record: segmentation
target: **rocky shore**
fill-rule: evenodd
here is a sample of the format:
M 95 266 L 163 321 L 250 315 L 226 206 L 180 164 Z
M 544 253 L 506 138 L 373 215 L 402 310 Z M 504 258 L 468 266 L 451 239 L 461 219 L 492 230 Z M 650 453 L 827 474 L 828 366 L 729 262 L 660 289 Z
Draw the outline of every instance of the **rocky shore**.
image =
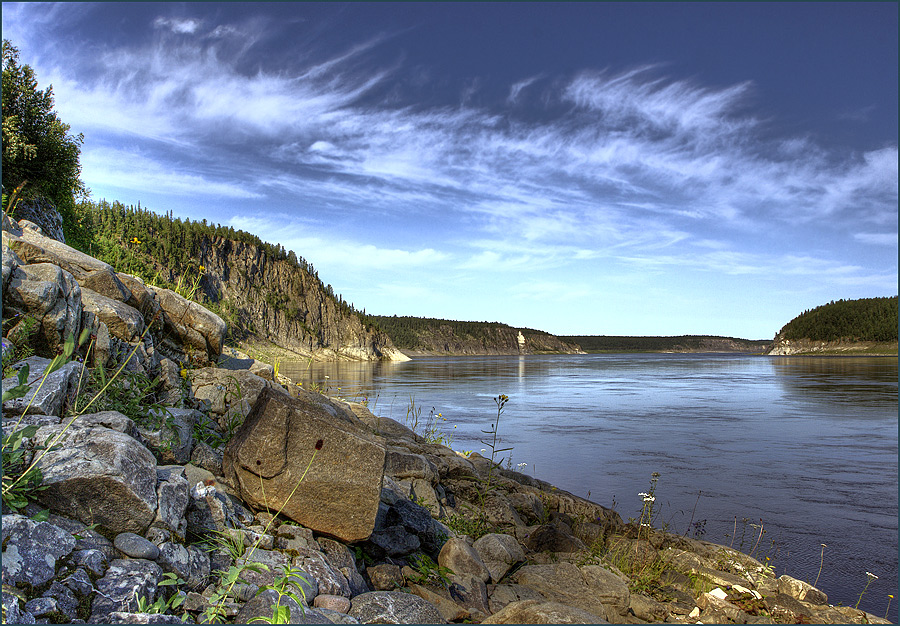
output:
M 4 468 L 2 603 L 5 623 L 243 623 L 281 619 L 291 623 L 888 623 L 854 608 L 829 605 L 826 594 L 804 582 L 776 574 L 762 563 L 733 549 L 623 521 L 617 512 L 496 464 L 476 453 L 465 455 L 431 441 L 392 419 L 375 417 L 363 404 L 345 402 L 305 390 L 275 376 L 274 368 L 230 349 L 222 365 L 224 324 L 217 316 L 174 293 L 149 287 L 20 223 L 4 220 L 3 248 L 4 366 L 3 392 L 24 392 L 3 402 Z M 72 347 L 69 361 L 44 377 L 54 354 L 67 355 L 66 339 L 89 336 L 87 344 Z M 94 406 L 83 384 L 103 368 L 107 386 Z M 38 484 L 18 478 L 31 466 L 40 471 Z M 37 354 L 6 360 L 20 353 L 26 339 Z M 7 498 L 19 492 L 29 502 Z

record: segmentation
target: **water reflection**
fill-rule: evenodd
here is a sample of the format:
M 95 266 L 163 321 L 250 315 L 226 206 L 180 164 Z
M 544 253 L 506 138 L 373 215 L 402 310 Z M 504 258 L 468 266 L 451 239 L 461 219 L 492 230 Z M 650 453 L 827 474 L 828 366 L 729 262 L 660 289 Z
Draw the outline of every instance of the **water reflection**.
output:
M 836 403 L 843 405 L 851 404 L 855 407 L 885 408 L 896 404 L 898 396 L 898 364 L 896 358 L 886 357 L 776 357 L 771 359 L 776 377 L 786 395 L 795 399 L 829 405 Z
M 728 544 L 734 517 L 764 518 L 771 537 L 778 539 L 790 575 L 811 580 L 818 574 L 820 543 L 828 543 L 832 563 L 821 575 L 820 585 L 836 601 L 855 602 L 860 590 L 851 577 L 877 566 L 880 584 L 897 586 L 897 359 L 873 357 L 766 357 L 743 355 L 657 354 L 596 355 L 418 358 L 408 362 L 318 362 L 283 363 L 280 370 L 307 388 L 316 385 L 346 399 L 367 400 L 375 415 L 403 420 L 411 395 L 420 406 L 442 412 L 455 449 L 478 449 L 495 410 L 491 399 L 502 392 L 510 396 L 500 428 L 504 446 L 512 446 L 515 463 L 528 462 L 527 472 L 582 496 L 592 491 L 592 499 L 608 506 L 617 496 L 625 517 L 640 512 L 635 493 L 646 490 L 650 471 L 662 471 L 666 511 L 677 522 L 695 506 L 700 489 L 704 493 L 697 514 L 708 520 L 709 539 Z M 879 608 L 868 604 L 881 590 L 873 585 L 860 605 L 868 610 Z

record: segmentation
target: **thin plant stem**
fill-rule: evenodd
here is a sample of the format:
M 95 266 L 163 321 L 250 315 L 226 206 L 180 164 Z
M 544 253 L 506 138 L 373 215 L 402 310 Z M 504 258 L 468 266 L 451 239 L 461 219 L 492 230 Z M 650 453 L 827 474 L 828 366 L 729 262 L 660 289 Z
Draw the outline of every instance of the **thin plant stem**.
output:
M 121 372 L 136 352 L 137 348 L 141 345 L 144 337 L 149 329 L 150 325 L 148 324 L 134 348 L 115 374 L 107 383 L 82 410 L 80 413 L 74 414 L 64 428 L 55 436 L 50 444 L 45 446 L 39 455 L 36 455 L 27 469 L 14 481 L 5 487 L 2 492 L 5 495 L 21 481 L 43 458 L 56 444 L 67 431 L 77 417 L 85 412 L 90 405 L 98 398 Z M 46 369 L 50 370 L 50 366 Z
M 764 520 L 760 519 L 760 532 L 758 536 L 758 538 L 752 550 L 750 551 L 749 556 L 752 556 L 754 552 L 758 546 L 761 539 L 762 535 L 764 532 L 764 526 L 763 521 Z
M 878 577 L 870 572 L 866 572 L 867 578 L 867 582 L 863 590 L 860 594 L 856 604 L 853 608 L 858 608 L 862 597 L 873 580 L 876 580 Z
M 145 336 L 149 330 L 151 324 L 147 324 L 135 346 L 126 359 L 111 378 L 104 386 L 85 406 L 78 415 L 83 414 L 106 390 L 119 375 L 123 370 L 141 345 Z
M 697 506 L 699 502 L 700 497 L 702 493 L 702 490 L 698 490 L 698 496 L 694 506 L 690 520 L 683 535 L 683 538 L 690 529 L 693 522 L 694 517 Z
M 299 480 L 275 515 L 269 520 L 264 529 L 245 556 L 245 563 L 249 563 L 253 554 L 264 536 L 275 519 L 281 513 L 295 493 L 305 478 L 319 450 L 322 446 L 322 440 L 318 440 L 314 452 L 309 462 Z M 229 586 L 222 595 L 223 599 L 230 593 L 237 581 L 236 579 Z
M 820 567 L 816 578 L 813 584 L 813 588 L 816 586 L 823 567 L 824 559 L 824 548 L 827 547 L 825 543 L 821 544 Z

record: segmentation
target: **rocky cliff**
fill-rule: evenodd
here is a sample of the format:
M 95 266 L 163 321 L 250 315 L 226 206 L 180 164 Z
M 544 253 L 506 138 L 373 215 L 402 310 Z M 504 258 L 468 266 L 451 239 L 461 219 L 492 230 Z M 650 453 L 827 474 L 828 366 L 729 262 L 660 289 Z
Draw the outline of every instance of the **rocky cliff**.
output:
M 405 356 L 396 349 L 387 334 L 364 323 L 357 314 L 349 310 L 323 289 L 319 279 L 286 260 L 273 259 L 264 249 L 250 243 L 215 236 L 201 238 L 199 260 L 204 269 L 201 286 L 210 301 L 226 303 L 252 335 L 269 340 L 284 348 L 319 359 L 344 358 L 359 360 L 407 360 Z

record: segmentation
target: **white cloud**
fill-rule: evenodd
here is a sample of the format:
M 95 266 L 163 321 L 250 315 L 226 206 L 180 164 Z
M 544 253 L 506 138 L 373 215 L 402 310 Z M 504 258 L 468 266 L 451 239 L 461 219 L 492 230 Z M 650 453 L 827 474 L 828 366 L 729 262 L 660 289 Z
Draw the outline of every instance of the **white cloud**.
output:
M 537 75 L 515 83 L 510 88 L 510 92 L 506 102 L 515 103 L 522 91 L 543 77 L 542 75 Z
M 854 239 L 863 243 L 868 244 L 898 247 L 898 232 L 892 233 L 858 233 L 854 234 Z
M 154 27 L 168 29 L 177 34 L 193 34 L 201 27 L 201 21 L 189 18 L 179 19 L 158 17 L 153 23 Z
M 81 161 L 84 178 L 94 185 L 102 187 L 145 191 L 146 192 L 171 194 L 177 196 L 208 196 L 232 198 L 259 198 L 259 194 L 252 192 L 239 185 L 216 180 L 193 173 L 185 173 L 172 168 L 169 164 L 160 162 L 139 153 L 106 148 L 86 149 L 82 152 Z

